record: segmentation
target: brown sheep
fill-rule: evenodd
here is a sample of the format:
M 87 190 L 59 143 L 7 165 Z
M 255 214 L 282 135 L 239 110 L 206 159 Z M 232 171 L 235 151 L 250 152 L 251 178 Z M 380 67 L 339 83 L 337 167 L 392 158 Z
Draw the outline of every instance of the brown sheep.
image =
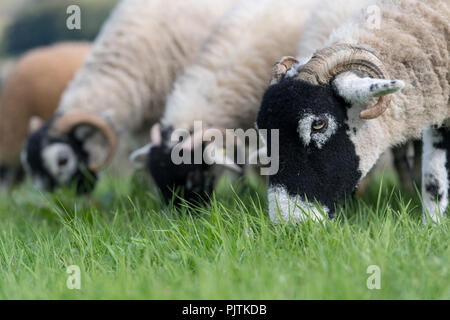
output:
M 0 187 L 9 187 L 21 181 L 23 177 L 23 172 L 20 162 L 20 156 L 22 145 L 28 133 L 30 121 L 34 115 L 47 121 L 52 116 L 59 103 L 61 95 L 78 70 L 81 66 L 86 55 L 90 50 L 90 44 L 83 42 L 67 42 L 39 48 L 30 51 L 23 55 L 11 69 L 4 83 L 0 98 Z

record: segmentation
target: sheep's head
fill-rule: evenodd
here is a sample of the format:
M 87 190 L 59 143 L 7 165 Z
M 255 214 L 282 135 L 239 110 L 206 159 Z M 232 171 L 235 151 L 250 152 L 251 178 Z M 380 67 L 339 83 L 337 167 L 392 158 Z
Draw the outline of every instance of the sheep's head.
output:
M 136 167 L 147 167 L 154 181 L 160 190 L 166 202 L 169 203 L 173 198 L 175 203 L 179 203 L 180 197 L 190 202 L 197 202 L 207 200 L 212 193 L 215 185 L 222 173 L 224 168 L 229 168 L 240 173 L 241 168 L 225 157 L 220 157 L 222 149 L 218 150 L 211 150 L 217 148 L 213 142 L 206 143 L 203 138 L 212 132 L 218 133 L 218 136 L 222 136 L 223 131 L 216 129 L 201 131 L 192 134 L 180 135 L 170 128 L 161 128 L 160 124 L 155 124 L 151 130 L 151 143 L 136 151 L 131 154 L 130 158 Z M 195 154 L 200 155 L 202 159 L 196 159 Z M 174 192 L 178 195 L 174 197 Z M 216 157 L 210 155 L 216 155 Z
M 397 80 L 388 80 L 388 74 L 380 60 L 368 50 L 354 46 L 338 44 L 318 52 L 305 64 L 301 64 L 291 57 L 284 58 L 275 66 L 271 84 L 264 96 L 257 120 L 258 129 L 279 129 L 279 171 L 269 178 L 269 208 L 271 219 L 276 222 L 281 220 L 302 221 L 309 217 L 316 221 L 328 217 L 333 218 L 336 202 L 353 192 L 358 182 L 366 173 L 361 168 L 361 154 L 357 154 L 354 139 L 364 129 L 364 123 L 368 121 L 379 121 L 378 117 L 388 108 L 391 94 L 403 88 L 404 82 Z
M 60 116 L 56 115 L 53 119 L 46 123 L 35 117 L 30 120 L 30 134 L 25 143 L 21 158 L 23 166 L 36 185 L 47 191 L 51 191 L 56 187 L 75 187 L 78 193 L 86 193 L 92 191 L 95 185 L 98 173 L 110 160 L 116 148 L 116 134 L 105 119 L 85 113 L 76 113 Z

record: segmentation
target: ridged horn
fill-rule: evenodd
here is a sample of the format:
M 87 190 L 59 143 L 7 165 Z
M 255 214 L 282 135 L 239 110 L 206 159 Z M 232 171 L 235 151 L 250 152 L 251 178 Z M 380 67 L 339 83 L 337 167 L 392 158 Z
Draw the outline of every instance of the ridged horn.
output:
M 388 79 L 389 75 L 382 61 L 371 51 L 362 47 L 346 44 L 337 44 L 316 52 L 310 60 L 310 61 L 301 67 L 296 78 L 318 85 L 323 84 L 329 84 L 334 77 L 343 72 L 350 71 L 356 71 L 364 74 L 371 78 L 384 79 Z M 360 113 L 361 119 L 372 119 L 381 115 L 388 107 L 390 103 L 390 96 L 382 96 L 374 106 L 367 108 Z
M 283 76 L 287 72 L 290 67 L 298 62 L 294 57 L 288 56 L 284 56 L 280 61 L 274 65 L 272 72 L 272 75 L 270 83 L 271 85 L 279 82 Z
M 108 164 L 112 159 L 117 147 L 117 135 L 109 123 L 101 117 L 86 113 L 69 113 L 61 116 L 54 121 L 48 133 L 51 136 L 57 137 L 63 134 L 67 134 L 76 127 L 80 125 L 88 125 L 97 128 L 103 134 L 107 141 L 109 146 L 109 151 L 105 159 L 102 163 L 89 163 L 88 168 L 93 171 L 98 171 Z

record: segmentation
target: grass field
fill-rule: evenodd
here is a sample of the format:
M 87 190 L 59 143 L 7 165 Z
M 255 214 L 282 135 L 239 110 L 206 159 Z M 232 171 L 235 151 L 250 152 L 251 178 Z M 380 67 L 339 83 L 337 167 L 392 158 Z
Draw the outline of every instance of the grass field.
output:
M 416 197 L 401 196 L 392 179 L 375 182 L 363 199 L 352 200 L 341 209 L 336 221 L 323 224 L 308 224 L 296 227 L 272 225 L 267 215 L 264 187 L 255 181 L 236 187 L 234 193 L 224 186 L 220 187 L 212 203 L 199 208 L 183 208 L 176 210 L 162 205 L 150 190 L 135 182 L 109 178 L 101 184 L 92 198 L 76 198 L 69 192 L 60 191 L 53 195 L 43 195 L 26 185 L 0 197 L 0 299 L 117 299 L 121 298 L 156 299 L 450 299 L 450 280 L 449 218 L 438 226 L 422 226 L 420 203 Z M 69 290 L 66 285 L 68 275 L 65 268 L 70 265 L 78 265 L 81 270 L 81 290 Z M 369 265 L 378 265 L 381 271 L 381 290 L 368 290 L 366 282 L 369 275 L 366 271 Z

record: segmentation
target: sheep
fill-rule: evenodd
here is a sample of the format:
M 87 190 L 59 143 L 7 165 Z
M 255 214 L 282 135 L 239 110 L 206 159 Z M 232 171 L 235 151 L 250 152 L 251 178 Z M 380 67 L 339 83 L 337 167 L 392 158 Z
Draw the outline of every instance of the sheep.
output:
M 310 58 L 316 50 L 324 47 L 332 31 L 337 28 L 347 20 L 367 7 L 373 0 L 323 0 L 316 3 L 302 31 L 298 46 L 297 59 L 301 59 Z M 411 146 L 408 144 L 392 147 L 393 163 L 394 167 L 399 179 L 400 184 L 405 190 L 414 191 L 415 184 L 421 180 L 417 178 L 417 172 L 420 168 L 420 160 L 416 156 L 410 161 L 408 161 L 408 151 Z M 359 195 L 363 195 L 373 176 L 377 170 L 372 170 L 370 175 L 366 176 L 358 185 L 356 192 Z M 414 152 L 418 152 L 420 158 L 420 145 L 414 143 Z
M 206 162 L 194 164 L 184 163 L 179 164 L 172 161 L 172 154 L 178 144 L 173 144 L 172 136 L 181 130 L 188 131 L 193 135 L 184 141 L 186 147 L 183 152 L 189 154 L 194 154 L 193 150 L 207 146 L 201 143 L 204 133 L 209 130 L 241 129 L 246 130 L 253 127 L 262 96 L 270 78 L 270 71 L 276 58 L 287 52 L 296 53 L 296 42 L 292 40 L 299 38 L 301 30 L 314 3 L 310 0 L 243 0 L 238 3 L 222 20 L 197 57 L 194 64 L 185 70 L 176 81 L 173 90 L 168 97 L 165 111 L 159 124 L 152 129 L 151 144 L 136 151 L 131 155 L 131 160 L 140 166 L 145 161 L 152 176 L 167 203 L 173 196 L 172 190 L 180 188 L 184 190 L 183 198 L 189 201 L 196 201 L 210 195 L 218 178 L 221 167 L 213 164 L 220 164 L 237 171 L 243 169 L 232 163 L 233 159 L 224 159 L 222 163 L 218 163 L 218 159 L 210 159 L 211 165 Z M 201 122 L 202 130 L 194 130 L 195 121 Z M 216 154 L 222 152 L 220 147 Z
M 270 218 L 276 223 L 287 221 L 296 223 L 311 219 L 316 221 L 334 217 L 336 203 L 354 190 L 358 182 L 367 174 L 382 152 L 391 146 L 419 136 L 424 132 L 422 195 L 424 202 L 424 220 L 429 213 L 433 222 L 439 222 L 448 203 L 448 171 L 446 167 L 450 137 L 448 128 L 450 87 L 449 61 L 450 7 L 448 2 L 434 0 L 425 2 L 406 0 L 395 1 L 377 0 L 370 6 L 380 13 L 380 29 L 366 23 L 366 11 L 344 23 L 332 33 L 325 47 L 319 50 L 309 59 L 304 59 L 300 62 L 291 57 L 282 58 L 273 70 L 273 81 L 265 93 L 257 119 L 258 129 L 279 129 L 279 171 L 270 177 L 268 193 Z M 331 17 L 335 12 L 327 12 Z
M 64 93 L 61 101 L 52 119 L 29 136 L 23 154 L 23 161 L 35 184 L 48 191 L 60 186 L 75 186 L 79 193 L 90 192 L 94 187 L 99 173 L 114 157 L 114 164 L 120 168 L 120 172 L 126 172 L 127 168 L 121 168 L 120 164 L 142 137 L 142 132 L 161 116 L 167 95 L 177 74 L 185 67 L 190 64 L 196 52 L 207 37 L 211 28 L 225 11 L 233 4 L 235 0 L 212 1 L 208 0 L 122 0 L 115 9 L 103 27 L 80 71 Z
M 90 48 L 90 44 L 85 42 L 64 42 L 56 44 L 37 48 L 28 52 L 9 68 L 4 84 L 0 99 L 0 184 L 2 188 L 8 188 L 20 182 L 24 176 L 20 161 L 20 154 L 23 143 L 27 135 L 29 122 L 32 117 L 37 116 L 48 120 L 56 109 L 63 91 L 80 67 Z

